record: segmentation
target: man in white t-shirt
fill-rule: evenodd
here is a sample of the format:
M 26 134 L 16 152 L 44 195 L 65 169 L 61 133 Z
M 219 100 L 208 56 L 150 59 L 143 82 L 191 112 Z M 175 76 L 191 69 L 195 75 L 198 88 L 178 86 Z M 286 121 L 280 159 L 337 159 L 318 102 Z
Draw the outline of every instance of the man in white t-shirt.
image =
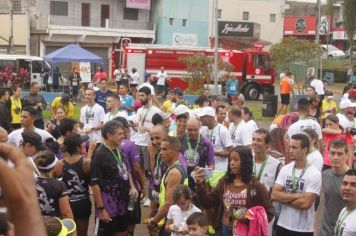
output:
M 104 108 L 95 102 L 95 98 L 96 94 L 94 90 L 89 88 L 85 91 L 85 98 L 87 105 L 81 108 L 80 115 L 80 121 L 83 125 L 83 129 L 86 134 L 88 135 L 91 142 L 95 140 L 97 144 L 101 143 L 102 139 L 101 130 L 103 126 L 105 114 Z
M 324 86 L 323 82 L 319 79 L 314 77 L 315 78 L 311 81 L 310 85 L 314 87 L 315 89 L 315 90 L 319 96 L 323 99 L 324 97 L 325 92 L 324 90 Z
M 121 105 L 120 97 L 118 95 L 112 94 L 107 97 L 106 106 L 107 112 L 104 117 L 104 123 L 106 123 L 109 121 L 113 120 L 114 118 L 119 116 L 124 118 L 127 119 L 128 117 L 128 115 L 126 111 L 119 111 L 119 109 Z
M 22 134 L 25 130 L 33 131 L 40 135 L 43 143 L 49 138 L 55 139 L 51 134 L 44 130 L 34 127 L 36 111 L 33 107 L 27 106 L 28 107 L 24 107 L 21 113 L 21 122 L 22 128 L 16 130 L 12 132 L 8 135 L 8 143 L 19 148 L 20 148 L 23 139 Z
M 167 73 L 164 71 L 164 67 L 161 67 L 161 69 L 157 74 L 157 86 L 156 88 L 157 92 L 157 96 L 160 97 L 165 93 L 166 87 L 166 80 L 168 77 Z
M 310 104 L 309 105 L 309 101 L 305 98 L 302 98 L 298 100 L 297 109 L 297 110 L 299 114 L 299 120 L 291 125 L 288 129 L 288 134 L 289 138 L 295 134 L 304 133 L 302 132 L 306 129 L 311 129 L 315 130 L 318 135 L 318 140 L 322 140 L 322 134 L 320 125 L 315 119 L 311 118 L 308 117 Z
M 215 117 L 215 110 L 211 107 L 203 107 L 198 115 L 203 126 L 201 129 L 200 133 L 208 138 L 214 144 L 215 164 L 215 171 L 225 171 L 227 170 L 229 154 L 233 147 L 233 144 L 227 128 L 223 125 L 216 122 Z
M 146 87 L 143 87 L 138 90 L 138 94 L 142 107 L 137 111 L 136 118 L 136 122 L 138 129 L 138 133 L 134 141 L 137 146 L 140 160 L 141 168 L 147 172 L 150 170 L 148 150 L 148 145 L 150 141 L 150 137 L 149 133 L 153 126 L 152 121 L 152 117 L 157 113 L 163 112 L 158 108 L 152 105 L 152 97 L 150 88 Z
M 241 109 L 235 106 L 232 106 L 229 110 L 228 114 L 229 122 L 230 122 L 229 129 L 229 133 L 234 146 L 241 146 L 241 145 L 249 147 L 251 149 L 252 140 L 252 136 L 248 135 L 249 132 L 248 132 L 246 124 L 241 115 Z
M 346 204 L 346 208 L 343 208 L 336 223 L 334 233 L 335 231 L 335 236 L 356 236 L 356 169 L 349 169 L 345 174 L 340 190 L 342 198 Z
M 340 113 L 338 113 L 336 114 L 339 119 L 339 124 L 345 129 L 350 128 L 354 128 L 354 122 L 355 104 L 350 101 L 352 100 L 346 99 L 345 99 L 340 102 Z
M 277 223 L 276 232 L 276 236 L 295 235 L 308 235 L 313 236 L 314 228 L 314 204 L 316 197 L 320 194 L 321 184 L 321 174 L 315 167 L 308 163 L 307 156 L 310 146 L 309 138 L 304 134 L 296 134 L 291 137 L 289 145 L 289 152 L 290 158 L 294 161 L 281 168 L 274 186 L 271 197 L 275 201 L 282 203 L 280 215 Z

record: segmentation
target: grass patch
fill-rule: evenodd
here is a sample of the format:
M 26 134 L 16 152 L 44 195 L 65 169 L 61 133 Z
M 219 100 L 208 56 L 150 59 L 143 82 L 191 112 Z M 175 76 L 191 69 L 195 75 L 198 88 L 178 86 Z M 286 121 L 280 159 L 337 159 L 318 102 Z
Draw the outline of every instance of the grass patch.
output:
M 78 121 L 80 120 L 80 110 L 82 106 L 81 104 L 76 104 L 78 105 L 74 106 L 74 116 L 73 118 Z M 43 117 L 45 121 L 52 120 L 52 118 L 51 111 L 47 109 L 43 113 Z

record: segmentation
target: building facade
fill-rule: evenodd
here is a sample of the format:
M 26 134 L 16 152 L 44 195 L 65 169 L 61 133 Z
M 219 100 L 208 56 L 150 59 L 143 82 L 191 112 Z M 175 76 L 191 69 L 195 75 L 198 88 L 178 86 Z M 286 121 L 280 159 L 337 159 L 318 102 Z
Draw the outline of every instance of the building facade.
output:
M 153 2 L 153 6 L 151 20 L 156 26 L 156 38 L 155 43 L 158 44 L 171 45 L 208 46 L 209 42 L 208 38 L 209 18 L 209 5 L 206 0 L 158 0 Z

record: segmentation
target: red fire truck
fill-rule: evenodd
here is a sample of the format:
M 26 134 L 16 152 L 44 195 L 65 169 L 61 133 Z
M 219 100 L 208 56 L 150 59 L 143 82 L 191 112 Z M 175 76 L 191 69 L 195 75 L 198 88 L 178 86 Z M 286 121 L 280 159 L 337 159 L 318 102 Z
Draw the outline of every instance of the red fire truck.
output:
M 112 52 L 113 72 L 116 66 L 120 65 L 131 70 L 134 66 L 138 71 L 142 81 L 145 75 L 150 74 L 154 75 L 158 73 L 161 67 L 164 66 L 169 78 L 172 78 L 168 84 L 171 88 L 178 87 L 186 89 L 188 84 L 182 79 L 188 75 L 186 69 L 186 65 L 179 60 L 179 58 L 190 57 L 199 54 L 203 54 L 207 56 L 214 56 L 214 51 L 210 48 L 196 47 L 168 46 L 149 44 L 140 44 L 122 43 L 120 49 L 114 49 Z M 230 75 L 236 77 L 240 82 L 240 92 L 244 94 L 246 99 L 257 100 L 261 93 L 274 94 L 274 78 L 275 72 L 270 63 L 269 52 L 262 50 L 262 46 L 254 46 L 254 48 L 242 50 L 231 50 L 219 49 L 219 54 L 222 60 L 231 64 L 233 68 Z

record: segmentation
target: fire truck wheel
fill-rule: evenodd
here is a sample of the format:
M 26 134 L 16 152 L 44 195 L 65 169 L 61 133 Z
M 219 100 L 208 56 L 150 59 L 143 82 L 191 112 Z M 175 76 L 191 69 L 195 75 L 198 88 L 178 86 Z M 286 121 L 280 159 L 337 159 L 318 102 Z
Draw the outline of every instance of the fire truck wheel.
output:
M 249 100 L 258 100 L 260 95 L 260 91 L 258 87 L 256 85 L 252 84 L 251 84 L 247 86 L 243 93 L 246 99 Z

